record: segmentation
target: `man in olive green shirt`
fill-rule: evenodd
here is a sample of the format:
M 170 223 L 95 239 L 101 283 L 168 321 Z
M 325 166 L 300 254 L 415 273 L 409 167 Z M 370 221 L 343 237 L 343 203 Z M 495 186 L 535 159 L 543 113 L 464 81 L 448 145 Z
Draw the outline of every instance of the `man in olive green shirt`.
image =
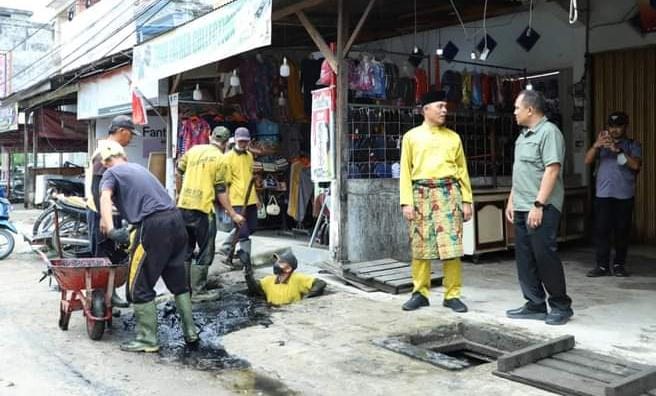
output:
M 524 297 L 527 301 L 522 307 L 506 311 L 508 318 L 545 320 L 545 324 L 556 325 L 565 324 L 573 314 L 570 297 L 566 294 L 566 283 L 563 267 L 557 252 L 557 237 L 564 196 L 562 169 L 565 152 L 564 138 L 557 126 L 547 120 L 544 114 L 546 102 L 542 94 L 536 91 L 526 90 L 520 93 L 516 100 L 514 113 L 518 124 L 524 128 L 516 141 L 511 193 L 508 199 L 506 214 L 508 221 L 514 224 L 516 261 L 519 281 Z M 551 311 L 547 313 L 547 295 Z

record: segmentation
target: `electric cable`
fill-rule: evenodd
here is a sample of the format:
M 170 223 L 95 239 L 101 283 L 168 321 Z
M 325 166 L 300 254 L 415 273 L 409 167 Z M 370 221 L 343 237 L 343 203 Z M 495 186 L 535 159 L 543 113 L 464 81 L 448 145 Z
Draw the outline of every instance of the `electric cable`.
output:
M 483 24 L 484 44 L 484 51 L 489 48 L 488 47 L 487 44 L 488 44 L 487 39 L 486 20 L 486 16 L 487 10 L 488 0 L 485 0 L 484 6 L 483 19 Z
M 465 35 L 466 40 L 467 39 L 469 38 L 465 25 L 459 12 L 453 0 L 450 0 L 451 5 L 455 12 L 458 20 L 462 27 Z
M 526 37 L 530 37 L 531 36 L 532 28 L 533 8 L 533 0 L 530 0 L 529 11 L 529 15 L 528 28 L 526 32 Z
M 569 15 L 569 22 L 570 24 L 574 24 L 578 19 L 578 9 L 577 0 L 570 0 Z
M 7 51 L 9 52 L 13 51 L 17 48 L 35 35 L 40 31 L 44 29 L 46 25 L 47 26 L 51 26 L 50 24 L 56 20 L 57 19 L 57 15 L 56 15 L 48 21 L 42 24 L 43 25 L 31 34 L 29 35 L 23 40 L 17 44 L 12 48 Z M 67 8 L 76 3 L 77 0 L 71 0 L 66 6 L 61 8 Z
M 69 85 L 79 77 L 79 75 L 83 74 L 91 68 L 95 66 L 95 61 L 80 72 L 63 84 L 50 93 L 55 93 Z M 102 55 L 98 61 L 102 60 L 105 56 L 109 55 L 112 51 L 120 45 L 129 37 L 137 31 L 137 27 L 131 31 L 129 35 L 120 41 Z M 125 26 L 134 21 L 150 10 L 150 8 L 143 10 L 143 13 L 137 15 L 129 22 Z M 51 143 L 49 138 L 45 137 L 46 142 L 51 149 L 57 151 L 56 147 Z M 52 99 L 48 101 L 38 105 L 43 107 L 59 99 Z M 144 23 L 147 22 L 158 14 L 159 11 L 154 13 L 145 20 Z M 169 4 L 173 0 L 166 0 L 165 6 Z M 123 29 L 123 27 L 118 29 L 119 31 Z
M 20 76 L 45 59 L 55 55 L 64 47 L 65 43 L 60 43 L 60 44 L 24 68 L 16 72 L 7 79 L 8 83 Z M 75 48 L 71 53 L 72 55 L 79 50 L 89 42 L 98 37 L 95 35 L 91 35 L 88 39 Z M 104 19 L 117 9 L 113 9 L 99 17 L 97 21 Z M 110 21 L 99 29 L 101 30 L 111 25 L 115 20 L 111 18 L 106 18 Z M 123 13 L 133 6 L 131 2 L 126 2 L 128 6 L 121 10 L 121 13 Z M 122 29 L 112 31 L 111 34 L 103 38 L 103 42 L 114 34 Z M 97 47 L 97 45 L 94 47 L 89 49 L 89 51 Z M 153 7 L 156 2 L 149 7 Z M 66 66 L 62 66 L 61 70 Z M 132 19 L 133 21 L 137 19 Z

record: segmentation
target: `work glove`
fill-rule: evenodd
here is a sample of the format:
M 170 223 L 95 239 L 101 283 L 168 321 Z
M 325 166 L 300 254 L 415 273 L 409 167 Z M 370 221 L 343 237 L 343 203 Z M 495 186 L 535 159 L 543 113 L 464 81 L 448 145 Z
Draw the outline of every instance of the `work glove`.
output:
M 121 227 L 123 228 L 115 228 L 109 231 L 107 235 L 108 238 L 120 244 L 121 245 L 128 245 L 130 241 L 129 240 L 129 230 L 125 227 Z

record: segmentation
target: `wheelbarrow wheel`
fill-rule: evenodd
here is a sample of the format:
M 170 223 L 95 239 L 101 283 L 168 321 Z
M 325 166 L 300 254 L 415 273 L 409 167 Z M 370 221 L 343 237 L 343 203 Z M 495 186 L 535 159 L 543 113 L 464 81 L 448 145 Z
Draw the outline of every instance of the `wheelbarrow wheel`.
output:
M 60 308 L 59 328 L 64 331 L 68 330 L 69 320 L 70 322 L 71 313 L 67 312 Z
M 94 317 L 105 317 L 105 303 L 104 290 L 100 289 L 97 289 L 92 291 L 91 312 Z M 99 340 L 102 338 L 105 328 L 105 320 L 95 320 L 89 317 L 86 318 L 87 332 L 91 340 Z

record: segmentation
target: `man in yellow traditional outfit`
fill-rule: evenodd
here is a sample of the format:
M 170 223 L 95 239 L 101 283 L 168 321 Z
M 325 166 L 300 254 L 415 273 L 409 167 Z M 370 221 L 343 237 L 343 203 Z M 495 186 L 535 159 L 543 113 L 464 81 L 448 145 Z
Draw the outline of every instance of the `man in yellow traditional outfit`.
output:
M 472 215 L 472 192 L 462 143 L 457 133 L 445 127 L 447 112 L 447 104 L 444 91 L 431 91 L 422 98 L 424 120 L 423 124 L 407 132 L 403 137 L 401 159 L 400 188 L 400 202 L 404 218 L 409 222 L 409 227 L 412 251 L 412 274 L 414 287 L 412 296 L 403 306 L 403 310 L 413 310 L 429 305 L 429 293 L 431 278 L 431 260 L 438 259 L 443 262 L 444 284 L 445 290 L 443 305 L 457 312 L 467 312 L 467 306 L 460 300 L 461 292 L 461 268 L 463 221 L 468 221 Z

